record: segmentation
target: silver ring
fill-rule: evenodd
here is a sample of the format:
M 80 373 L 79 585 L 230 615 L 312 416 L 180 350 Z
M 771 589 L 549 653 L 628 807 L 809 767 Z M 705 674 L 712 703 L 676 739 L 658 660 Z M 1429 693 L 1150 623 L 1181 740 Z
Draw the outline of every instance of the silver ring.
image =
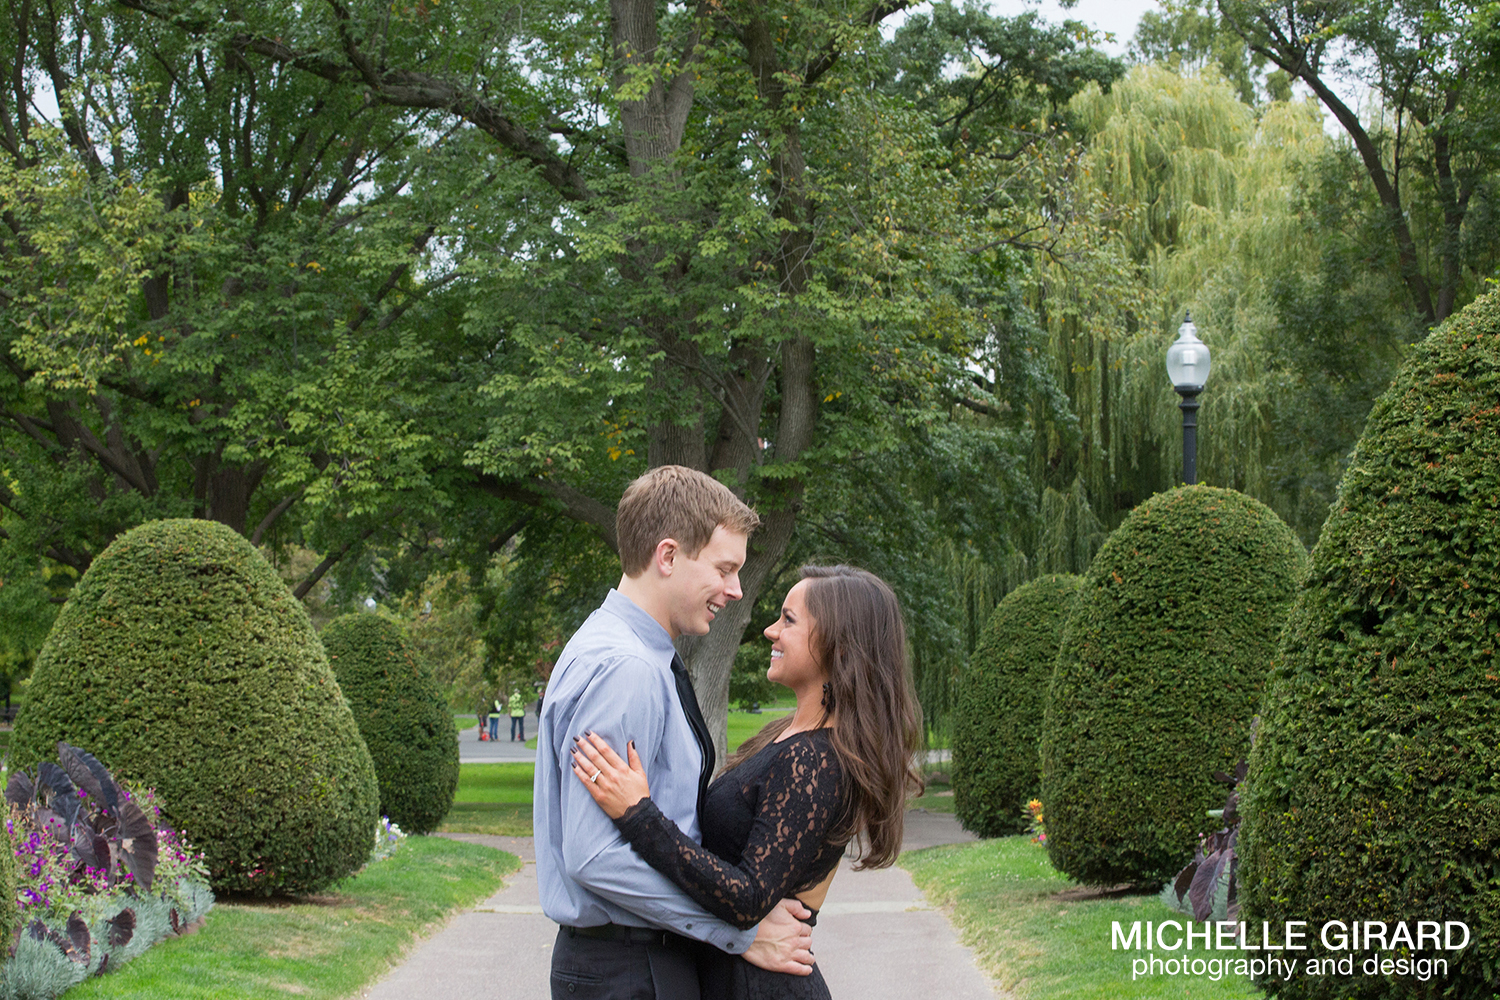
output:
M 589 779 L 593 783 L 597 783 L 598 778 L 602 772 L 602 770 L 596 770 L 595 774 Z

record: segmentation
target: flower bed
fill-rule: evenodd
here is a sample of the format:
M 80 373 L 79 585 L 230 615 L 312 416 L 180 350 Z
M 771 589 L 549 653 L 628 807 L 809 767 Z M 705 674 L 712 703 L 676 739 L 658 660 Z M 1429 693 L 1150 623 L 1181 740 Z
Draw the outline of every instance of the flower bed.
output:
M 85 978 L 113 970 L 161 940 L 197 925 L 214 902 L 202 856 L 164 821 L 153 790 L 122 787 L 96 758 L 67 744 L 58 743 L 59 763 L 41 762 L 35 774 L 13 773 L 5 791 L 9 813 L 6 826 L 14 849 L 16 901 L 21 927 L 11 944 L 9 961 L 0 967 L 0 1000 L 49 1000 Z

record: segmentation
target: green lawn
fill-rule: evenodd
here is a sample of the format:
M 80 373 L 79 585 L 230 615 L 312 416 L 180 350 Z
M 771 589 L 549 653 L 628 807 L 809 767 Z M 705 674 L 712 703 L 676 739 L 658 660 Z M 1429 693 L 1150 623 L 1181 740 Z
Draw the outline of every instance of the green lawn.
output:
M 517 857 L 485 847 L 433 837 L 412 837 L 392 856 L 317 897 L 221 902 L 212 909 L 201 932 L 162 942 L 115 973 L 86 981 L 66 993 L 69 999 L 116 998 L 135 1000 L 224 1000 L 254 996 L 284 995 L 331 1000 L 354 996 L 400 961 L 415 942 L 457 910 L 469 908 L 498 889 L 504 875 L 520 866 Z
M 460 777 L 454 805 L 440 828 L 442 832 L 459 833 L 480 833 L 507 836 L 530 836 L 532 832 L 532 792 L 534 765 L 528 762 L 464 764 L 460 766 Z
M 950 784 L 930 782 L 926 785 L 923 796 L 908 801 L 908 808 L 915 809 L 922 809 L 933 812 L 942 812 L 951 813 L 955 811 L 953 795 Z
M 794 706 L 765 707 L 762 712 L 757 714 L 741 711 L 729 711 L 727 719 L 727 746 L 731 753 L 768 723 L 787 714 Z
M 1145 976 L 1133 981 L 1131 959 L 1141 953 L 1111 950 L 1111 924 L 1119 920 L 1126 929 L 1134 921 L 1182 919 L 1182 915 L 1166 908 L 1155 895 L 1109 897 L 1083 891 L 1051 867 L 1044 849 L 1023 835 L 902 854 L 899 862 L 934 903 L 948 910 L 966 945 L 973 947 L 982 963 L 1016 999 L 1065 997 L 1069 1000 L 1165 1000 L 1178 997 L 1188 1000 L 1247 1000 L 1258 995 L 1245 977 Z M 1157 957 L 1181 957 L 1180 952 Z

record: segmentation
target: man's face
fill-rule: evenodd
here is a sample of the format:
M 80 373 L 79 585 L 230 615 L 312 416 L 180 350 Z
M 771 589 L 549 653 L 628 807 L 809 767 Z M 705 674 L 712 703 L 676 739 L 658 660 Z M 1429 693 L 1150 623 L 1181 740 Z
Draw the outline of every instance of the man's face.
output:
M 669 583 L 671 595 L 669 613 L 673 635 L 701 635 L 707 633 L 714 618 L 731 601 L 738 600 L 743 596 L 738 574 L 745 561 L 747 537 L 722 526 L 716 527 L 709 541 L 695 558 L 689 558 L 680 548 L 676 551 Z

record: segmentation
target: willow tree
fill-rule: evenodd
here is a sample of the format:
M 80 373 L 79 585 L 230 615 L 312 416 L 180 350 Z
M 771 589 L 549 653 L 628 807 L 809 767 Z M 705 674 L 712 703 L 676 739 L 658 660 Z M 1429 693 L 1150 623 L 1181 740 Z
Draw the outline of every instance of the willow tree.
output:
M 1087 195 L 1118 209 L 1091 272 L 1041 263 L 1034 291 L 1050 335 L 1050 353 L 1080 422 L 1076 450 L 1071 450 L 1040 420 L 1033 464 L 1060 485 L 1077 476 L 1105 522 L 1112 525 L 1138 502 L 1180 480 L 1180 412 L 1163 367 L 1164 353 L 1188 309 L 1213 352 L 1212 383 L 1201 398 L 1199 464 L 1201 481 L 1234 488 L 1263 500 L 1311 541 L 1375 386 L 1383 384 L 1409 331 L 1385 269 L 1359 266 L 1347 251 L 1350 240 L 1320 198 L 1337 196 L 1332 178 L 1347 179 L 1346 159 L 1322 131 L 1317 112 L 1307 103 L 1272 102 L 1258 113 L 1211 67 L 1193 78 L 1152 65 L 1137 67 L 1107 94 L 1085 90 L 1070 106 L 1083 134 Z M 1121 285 L 1134 286 L 1134 297 L 1110 291 Z M 1355 197 L 1354 215 L 1368 206 Z

